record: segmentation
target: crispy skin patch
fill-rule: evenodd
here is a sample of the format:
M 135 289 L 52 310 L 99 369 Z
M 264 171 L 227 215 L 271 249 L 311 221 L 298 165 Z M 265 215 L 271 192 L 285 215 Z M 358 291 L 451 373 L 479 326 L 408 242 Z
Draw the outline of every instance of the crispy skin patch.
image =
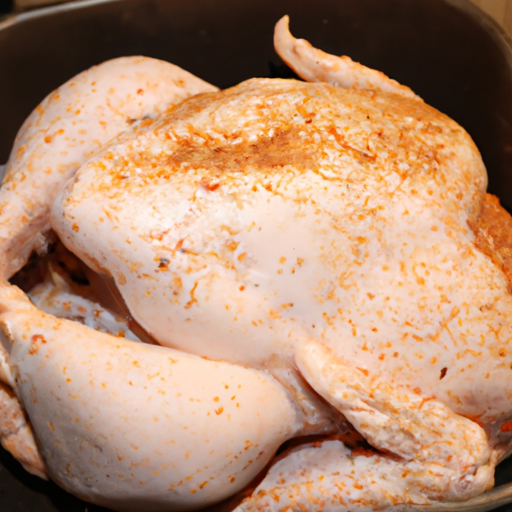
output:
M 511 291 L 512 289 L 512 217 L 500 204 L 499 200 L 496 196 L 489 194 L 485 194 L 481 212 L 476 221 L 470 221 L 469 224 L 476 237 L 475 244 L 478 249 L 491 258 L 496 265 L 501 268 L 507 278 Z

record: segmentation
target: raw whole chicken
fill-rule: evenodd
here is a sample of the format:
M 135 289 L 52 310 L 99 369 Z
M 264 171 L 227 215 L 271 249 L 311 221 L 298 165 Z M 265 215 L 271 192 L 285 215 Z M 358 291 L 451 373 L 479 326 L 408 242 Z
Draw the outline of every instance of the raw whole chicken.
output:
M 493 487 L 495 465 L 510 453 L 512 425 L 512 371 L 511 218 L 486 191 L 486 172 L 475 144 L 461 126 L 429 106 L 406 87 L 347 58 L 328 55 L 289 34 L 287 16 L 276 25 L 275 46 L 282 59 L 305 80 L 251 79 L 223 92 L 170 64 L 140 56 L 113 60 L 82 73 L 47 97 L 28 119 L 16 139 L 0 194 L 0 323 L 2 334 L 0 377 L 0 436 L 3 444 L 30 472 L 49 477 L 78 497 L 120 511 L 195 510 L 217 505 L 224 511 L 350 511 L 400 509 L 468 500 Z

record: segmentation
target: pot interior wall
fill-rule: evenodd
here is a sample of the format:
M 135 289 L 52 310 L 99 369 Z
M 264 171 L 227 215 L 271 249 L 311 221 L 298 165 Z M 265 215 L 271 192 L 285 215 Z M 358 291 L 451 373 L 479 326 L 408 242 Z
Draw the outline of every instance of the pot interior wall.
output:
M 464 0 L 281 0 L 115 0 L 108 2 L 77 3 L 73 8 L 44 10 L 0 25 L 0 164 L 6 161 L 16 133 L 24 119 L 45 95 L 75 74 L 93 65 L 117 56 L 140 54 L 168 60 L 221 87 L 227 87 L 254 76 L 286 76 L 287 72 L 272 48 L 273 25 L 283 14 L 290 14 L 293 35 L 308 39 L 316 46 L 334 54 L 346 54 L 358 61 L 382 71 L 413 89 L 429 103 L 455 119 L 469 131 L 482 153 L 490 175 L 490 191 L 498 194 L 505 206 L 512 210 L 512 45 L 494 22 Z M 0 460 L 1 503 L 20 511 L 37 509 L 42 511 L 101 510 L 75 500 L 53 486 L 28 475 L 2 450 Z

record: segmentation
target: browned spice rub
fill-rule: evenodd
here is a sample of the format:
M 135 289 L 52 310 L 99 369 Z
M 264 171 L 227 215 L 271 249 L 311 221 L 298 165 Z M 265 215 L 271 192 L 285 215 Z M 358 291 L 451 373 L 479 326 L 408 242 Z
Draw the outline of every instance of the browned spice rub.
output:
M 509 285 L 512 291 L 512 217 L 500 204 L 499 200 L 496 196 L 489 194 L 485 194 L 480 215 L 475 221 L 470 221 L 469 225 L 476 237 L 475 242 L 476 247 L 485 254 L 490 257 L 495 264 L 502 269 L 507 278 Z

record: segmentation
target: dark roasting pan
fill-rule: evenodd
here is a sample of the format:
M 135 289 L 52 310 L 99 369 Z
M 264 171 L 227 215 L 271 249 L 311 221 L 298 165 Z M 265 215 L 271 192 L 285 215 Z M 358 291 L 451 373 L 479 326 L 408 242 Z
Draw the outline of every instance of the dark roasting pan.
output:
M 117 56 L 140 54 L 168 60 L 223 88 L 254 76 L 287 76 L 288 72 L 272 49 L 273 24 L 284 14 L 290 14 L 292 34 L 307 39 L 317 47 L 334 54 L 347 54 L 355 60 L 380 70 L 410 87 L 429 103 L 458 121 L 471 134 L 481 151 L 489 172 L 491 192 L 496 193 L 508 209 L 512 211 L 512 43 L 499 26 L 480 10 L 464 0 L 293 0 L 92 0 L 56 6 L 6 18 L 0 24 L 0 165 L 6 161 L 15 135 L 23 120 L 45 95 L 75 74 L 93 65 Z M 28 475 L 8 453 L 0 448 L 0 512 L 97 512 L 104 509 L 84 503 L 49 483 Z M 512 462 L 506 462 L 497 469 L 497 485 L 512 482 Z

